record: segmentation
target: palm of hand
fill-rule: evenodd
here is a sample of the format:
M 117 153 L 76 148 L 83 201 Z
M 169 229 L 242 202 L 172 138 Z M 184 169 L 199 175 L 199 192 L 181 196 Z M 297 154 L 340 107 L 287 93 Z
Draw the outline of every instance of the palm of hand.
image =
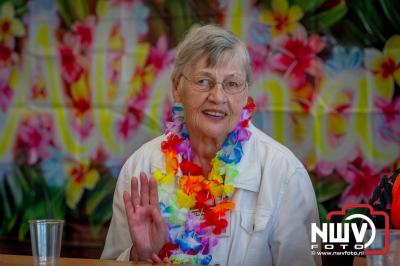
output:
M 154 206 L 148 205 L 149 206 L 139 207 L 131 218 L 132 222 L 131 231 L 132 231 L 131 236 L 135 241 L 135 247 L 140 257 L 144 257 L 146 258 L 150 257 L 153 253 L 157 253 L 162 247 L 166 240 L 165 236 L 166 232 L 165 228 L 158 225 L 157 221 L 154 220 L 152 213 L 157 212 Z
M 152 258 L 152 256 L 158 253 L 166 241 L 166 228 L 164 224 L 159 206 L 157 187 L 157 184 L 153 177 L 148 180 L 145 174 L 141 172 L 140 177 L 140 195 L 139 197 L 138 185 L 138 181 L 134 176 L 131 181 L 131 195 L 125 191 L 123 196 L 125 205 L 125 209 L 127 217 L 131 238 L 134 245 L 134 250 L 136 254 L 136 259 L 143 260 L 147 260 Z

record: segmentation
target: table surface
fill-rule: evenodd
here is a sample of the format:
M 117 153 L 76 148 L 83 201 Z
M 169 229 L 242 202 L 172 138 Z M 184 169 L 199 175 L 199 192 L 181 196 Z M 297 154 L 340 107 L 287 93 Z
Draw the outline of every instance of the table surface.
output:
M 165 264 L 153 264 L 142 262 L 123 262 L 107 260 L 88 259 L 74 258 L 60 258 L 57 262 L 57 266 L 79 266 L 83 265 L 88 266 L 144 266 L 167 265 Z M 32 256 L 16 255 L 0 254 L 0 266 L 32 266 Z M 366 266 L 367 264 L 365 258 L 356 257 L 354 261 L 354 266 Z
M 83 266 L 81 265 L 88 266 L 135 266 L 164 265 L 164 266 L 167 264 L 154 264 L 142 262 L 123 262 L 108 260 L 89 259 L 73 258 L 60 258 L 57 262 L 57 266 Z M 0 266 L 31 266 L 33 262 L 32 261 L 32 256 L 16 255 L 0 254 Z

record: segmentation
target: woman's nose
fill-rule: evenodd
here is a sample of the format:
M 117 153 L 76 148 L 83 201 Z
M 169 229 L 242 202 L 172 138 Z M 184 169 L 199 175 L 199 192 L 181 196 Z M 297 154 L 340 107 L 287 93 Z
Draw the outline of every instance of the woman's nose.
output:
M 211 89 L 209 93 L 210 93 L 208 99 L 213 102 L 217 104 L 223 103 L 226 102 L 227 98 L 227 96 L 223 88 L 223 85 L 220 83 L 216 83 Z

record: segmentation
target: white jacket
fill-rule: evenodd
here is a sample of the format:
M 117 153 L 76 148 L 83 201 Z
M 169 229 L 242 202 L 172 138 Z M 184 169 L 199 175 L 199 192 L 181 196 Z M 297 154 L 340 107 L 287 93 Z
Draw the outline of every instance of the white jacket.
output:
M 310 179 L 304 167 L 292 152 L 250 124 L 251 138 L 243 146 L 244 155 L 237 166 L 239 173 L 234 183 L 235 191 L 233 197 L 236 207 L 230 215 L 228 234 L 220 238 L 212 254 L 213 258 L 210 264 L 231 265 L 280 265 L 284 266 L 295 265 L 303 266 L 321 265 L 320 256 L 311 256 L 311 223 L 315 222 L 319 224 L 319 219 L 315 195 Z M 138 177 L 141 170 L 150 175 L 156 168 L 165 169 L 164 155 L 159 147 L 164 137 L 160 136 L 145 144 L 132 155 L 123 166 L 116 187 L 113 204 L 113 214 L 101 259 L 109 259 L 128 260 L 132 243 L 128 227 L 123 200 L 123 191 L 130 191 L 130 181 L 132 176 Z

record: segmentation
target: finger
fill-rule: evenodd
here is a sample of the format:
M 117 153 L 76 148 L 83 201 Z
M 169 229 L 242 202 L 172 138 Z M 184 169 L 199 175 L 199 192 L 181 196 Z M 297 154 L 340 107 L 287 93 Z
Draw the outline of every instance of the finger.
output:
M 151 257 L 152 261 L 156 263 L 163 263 L 163 261 L 161 260 L 157 254 L 153 253 Z
M 154 177 L 151 177 L 149 181 L 150 199 L 149 198 L 150 205 L 152 205 L 158 208 L 159 208 L 159 201 L 157 187 L 157 183 Z
M 170 265 L 170 261 L 168 257 L 165 257 L 163 260 L 163 262 L 169 265 Z
M 147 177 L 145 173 L 141 171 L 140 176 L 140 190 L 141 204 L 142 206 L 146 206 L 149 205 L 149 185 Z
M 136 210 L 136 205 L 137 207 L 140 203 L 140 201 L 138 187 L 138 181 L 136 177 L 132 177 L 131 182 L 131 199 L 134 210 L 135 212 Z
M 124 191 L 123 196 L 125 209 L 128 221 L 128 224 L 131 225 L 130 216 L 131 218 L 134 214 L 134 208 L 132 204 L 131 197 L 127 191 Z

